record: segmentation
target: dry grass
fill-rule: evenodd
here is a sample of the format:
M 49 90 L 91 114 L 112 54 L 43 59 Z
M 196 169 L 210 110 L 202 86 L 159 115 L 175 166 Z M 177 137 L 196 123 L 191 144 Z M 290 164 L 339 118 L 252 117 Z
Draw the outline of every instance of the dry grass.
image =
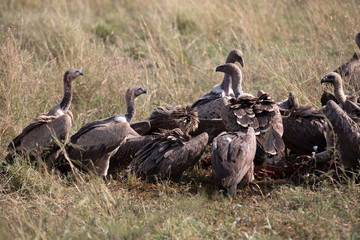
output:
M 80 0 L 39 1 L 35 0 L 9 0 L 0 2 L 0 159 L 4 159 L 7 145 L 31 119 L 48 110 L 62 97 L 62 74 L 71 66 L 84 70 L 84 77 L 77 79 L 74 85 L 74 99 L 71 107 L 75 117 L 74 132 L 87 122 L 125 112 L 123 95 L 128 85 L 137 84 L 148 88 L 148 94 L 138 99 L 135 120 L 145 119 L 154 107 L 167 104 L 190 104 L 222 79 L 221 75 L 214 72 L 215 67 L 224 62 L 230 49 L 239 48 L 244 52 L 244 89 L 255 94 L 259 88 L 268 91 L 277 101 L 285 98 L 289 90 L 294 90 L 303 102 L 318 106 L 321 92 L 320 77 L 349 59 L 355 49 L 354 36 L 359 30 L 360 14 L 360 2 L 335 0 L 297 1 L 263 0 L 225 1 L 195 0 L 185 1 L 171 0 L 167 1 L 111 0 L 102 1 Z M 194 179 L 189 183 L 176 183 L 166 182 L 153 185 L 134 180 L 126 182 L 113 180 L 110 186 L 106 186 L 97 178 L 66 180 L 24 164 L 16 164 L 2 173 L 0 184 L 0 239 L 59 238 L 179 238 L 253 238 L 257 239 L 300 238 L 359 238 L 360 187 L 349 179 L 346 184 L 332 184 L 330 178 L 323 179 L 316 185 L 305 183 L 299 187 L 274 185 L 267 189 L 264 196 L 253 194 L 247 189 L 239 193 L 235 200 L 225 199 L 214 190 L 212 172 L 198 167 L 189 173 Z

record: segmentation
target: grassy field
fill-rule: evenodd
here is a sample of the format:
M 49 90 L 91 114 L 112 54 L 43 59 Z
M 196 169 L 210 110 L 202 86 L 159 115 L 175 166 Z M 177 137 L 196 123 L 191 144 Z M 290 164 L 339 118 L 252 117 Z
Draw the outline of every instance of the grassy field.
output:
M 85 74 L 74 82 L 74 97 L 71 108 L 74 115 L 73 133 L 87 122 L 125 112 L 124 93 L 127 87 L 134 84 L 146 87 L 149 93 L 138 99 L 135 120 L 145 119 L 155 107 L 170 104 L 190 104 L 222 80 L 222 75 L 215 72 L 216 66 L 222 64 L 230 50 L 238 48 L 244 52 L 244 91 L 256 94 L 259 89 L 267 91 L 277 100 L 285 99 L 289 90 L 294 90 L 302 102 L 319 106 L 322 89 L 320 83 L 321 76 L 348 60 L 356 48 L 353 37 L 360 29 L 360 1 L 320 0 L 311 1 L 249 0 L 240 1 L 198 0 L 181 1 L 177 0 L 118 0 L 93 1 L 89 0 L 5 0 L 0 3 L 0 162 L 5 158 L 7 144 L 36 116 L 47 111 L 62 98 L 62 75 L 70 67 L 82 69 Z M 79 174 L 74 180 L 59 179 L 56 175 L 17 162 L 0 176 L 0 239 L 119 239 L 140 238 L 203 239 L 207 238 L 226 239 L 360 239 L 360 187 L 350 178 L 339 183 L 324 175 L 314 183 L 309 181 L 297 186 L 290 184 L 268 184 L 261 195 L 247 189 L 240 191 L 235 199 L 228 199 L 216 192 L 212 170 L 198 166 L 187 173 L 193 180 L 186 183 L 166 182 L 151 184 L 135 179 L 127 181 L 112 180 L 109 187 L 96 177 Z

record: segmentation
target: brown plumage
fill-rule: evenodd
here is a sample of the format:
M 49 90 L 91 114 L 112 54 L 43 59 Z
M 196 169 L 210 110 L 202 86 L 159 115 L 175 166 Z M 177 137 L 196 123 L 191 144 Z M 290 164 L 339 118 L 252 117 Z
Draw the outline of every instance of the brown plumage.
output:
M 200 158 L 208 142 L 208 137 L 207 133 L 203 133 L 193 138 L 185 134 L 178 128 L 173 130 L 165 130 L 157 134 L 154 140 L 146 145 L 136 153 L 134 160 L 130 163 L 130 171 L 140 177 L 146 178 L 150 181 L 157 179 L 169 179 L 180 180 L 184 171 L 195 165 Z
M 63 80 L 64 88 L 63 98 L 60 103 L 56 104 L 47 114 L 44 114 L 34 119 L 28 126 L 24 128 L 20 135 L 14 138 L 12 142 L 9 144 L 8 149 L 9 153 L 6 158 L 8 162 L 12 162 L 16 152 L 16 154 L 29 155 L 31 158 L 42 157 L 45 161 L 48 167 L 51 167 L 55 159 L 59 149 L 57 141 L 64 143 L 68 137 L 71 129 L 73 116 L 71 112 L 68 110 L 71 104 L 72 96 L 72 83 L 79 75 L 83 75 L 82 70 L 70 69 L 65 72 Z
M 247 184 L 253 180 L 254 166 L 254 159 L 256 151 L 256 138 L 254 128 L 249 127 L 246 132 L 240 132 L 242 131 L 231 133 L 223 132 L 214 139 L 211 150 L 211 162 L 216 175 L 217 184 L 223 188 L 227 189 L 227 193 L 232 196 L 236 194 L 237 185 L 241 182 Z
M 334 87 L 334 95 L 338 102 L 342 107 L 343 109 L 349 116 L 351 118 L 357 123 L 359 124 L 360 122 L 360 107 L 355 103 L 347 99 L 347 97 L 344 92 L 343 89 L 342 79 L 340 75 L 339 74 L 334 72 L 330 72 L 321 79 L 321 83 L 329 83 L 333 85 Z
M 225 73 L 222 83 L 214 86 L 211 92 L 206 94 L 200 98 L 194 103 L 193 103 L 191 107 L 196 109 L 198 113 L 199 118 L 206 119 L 213 119 L 220 118 L 221 98 L 226 97 L 233 97 L 234 95 L 233 91 L 231 87 L 231 77 Z M 230 51 L 225 63 L 232 63 L 239 62 L 242 66 L 244 65 L 241 51 L 237 49 Z
M 330 121 L 332 125 L 334 131 L 337 137 L 336 147 L 341 163 L 347 168 L 353 168 L 359 166 L 360 154 L 360 129 L 358 125 L 349 117 L 347 113 L 342 110 L 336 103 L 330 100 L 327 104 L 324 110 L 325 115 Z
M 102 120 L 92 122 L 85 125 L 76 133 L 71 138 L 71 144 L 66 145 L 66 154 L 75 166 L 88 171 L 94 168 L 97 174 L 104 177 L 105 181 L 111 156 L 117 152 L 123 140 L 130 135 L 139 136 L 130 126 L 129 122 L 135 114 L 135 99 L 140 95 L 146 93 L 146 89 L 138 86 L 131 86 L 126 92 L 125 98 L 127 107 L 127 113 L 123 115 L 118 115 Z M 60 172 L 64 173 L 72 169 L 71 168 L 66 156 L 62 154 L 56 159 L 56 166 Z
M 197 112 L 189 106 L 184 107 L 180 105 L 168 105 L 170 106 L 160 107 L 156 108 L 151 114 L 148 120 L 149 120 L 151 126 L 152 132 L 161 129 L 168 129 L 170 130 L 176 128 L 180 128 L 184 133 L 188 133 L 196 130 L 198 126 L 199 121 Z
M 354 52 L 353 56 L 352 57 L 349 61 L 342 65 L 337 68 L 333 71 L 339 73 L 342 78 L 343 78 L 344 82 L 354 88 L 357 93 L 360 89 L 360 52 Z M 360 33 L 358 33 L 355 37 L 355 41 L 360 50 Z
M 271 97 L 266 93 L 260 90 L 257 97 L 255 97 L 250 94 L 241 94 L 241 77 L 237 65 L 230 63 L 216 67 L 216 71 L 226 72 L 227 74 L 231 75 L 234 92 L 236 98 L 228 99 L 223 97 L 223 106 L 220 114 L 228 131 L 233 132 L 242 131 L 246 131 L 248 127 L 254 128 L 257 138 L 258 151 L 259 155 L 263 151 L 268 154 L 274 155 L 280 153 L 284 150 L 285 146 L 282 139 L 283 131 L 282 119 L 277 105 Z
M 280 111 L 284 111 L 284 114 L 282 114 L 282 120 L 284 132 L 282 137 L 286 147 L 292 150 L 301 155 L 305 154 L 309 155 L 317 149 L 320 153 L 326 149 L 326 142 L 324 128 L 323 130 L 324 118 L 325 116 L 319 111 L 309 105 L 300 106 L 299 102 L 294 92 L 290 91 L 289 94 L 289 108 L 288 112 L 286 112 L 280 108 Z

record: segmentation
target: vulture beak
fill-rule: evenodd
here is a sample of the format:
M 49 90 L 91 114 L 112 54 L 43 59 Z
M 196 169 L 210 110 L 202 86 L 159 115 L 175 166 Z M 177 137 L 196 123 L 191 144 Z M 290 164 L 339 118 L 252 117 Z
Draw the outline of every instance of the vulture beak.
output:
M 79 75 L 83 76 L 83 71 L 82 70 L 78 70 L 79 74 Z
M 142 92 L 146 94 L 147 93 L 146 88 L 142 87 L 141 88 Z
M 321 84 L 329 82 L 327 76 L 326 76 L 321 79 Z
M 240 55 L 238 59 L 238 60 L 241 66 L 244 67 L 244 64 L 243 59 Z
M 221 65 L 216 68 L 216 72 L 222 72 L 223 66 Z

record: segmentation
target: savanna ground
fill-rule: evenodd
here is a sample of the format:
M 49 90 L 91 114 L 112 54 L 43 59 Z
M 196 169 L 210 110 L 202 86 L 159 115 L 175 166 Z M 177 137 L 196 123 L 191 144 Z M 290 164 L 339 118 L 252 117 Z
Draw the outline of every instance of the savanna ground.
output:
M 123 1 L 59 0 L 3 0 L 0 4 L 0 160 L 4 159 L 8 143 L 36 116 L 47 111 L 62 98 L 62 74 L 70 67 L 82 69 L 85 75 L 74 82 L 74 97 L 71 108 L 74 115 L 73 133 L 87 122 L 125 112 L 124 93 L 127 87 L 134 84 L 146 87 L 149 93 L 140 97 L 137 102 L 137 111 L 134 121 L 145 119 L 155 107 L 170 104 L 190 104 L 222 80 L 222 75 L 215 72 L 215 66 L 223 64 L 230 49 L 239 48 L 244 52 L 243 84 L 246 91 L 256 94 L 258 89 L 266 90 L 277 100 L 285 99 L 289 90 L 294 90 L 302 102 L 318 106 L 322 90 L 320 80 L 322 76 L 350 58 L 355 49 L 354 36 L 360 29 L 360 1 L 322 0 L 309 1 L 219 0 L 180 1 L 176 0 Z M 239 190 L 236 199 L 225 198 L 215 190 L 212 170 L 197 166 L 187 173 L 193 180 L 184 183 L 162 182 L 154 185 L 135 179 L 124 181 L 112 180 L 108 187 L 98 178 L 79 174 L 74 180 L 60 179 L 52 173 L 19 162 L 3 170 L 0 180 L 0 239 L 83 239 L 157 238 L 194 239 L 204 238 L 301 239 L 360 239 L 360 187 L 351 179 L 345 179 L 339 184 L 325 174 L 315 182 L 305 182 L 297 186 L 290 184 L 268 184 L 261 195 L 254 193 L 249 189 Z

